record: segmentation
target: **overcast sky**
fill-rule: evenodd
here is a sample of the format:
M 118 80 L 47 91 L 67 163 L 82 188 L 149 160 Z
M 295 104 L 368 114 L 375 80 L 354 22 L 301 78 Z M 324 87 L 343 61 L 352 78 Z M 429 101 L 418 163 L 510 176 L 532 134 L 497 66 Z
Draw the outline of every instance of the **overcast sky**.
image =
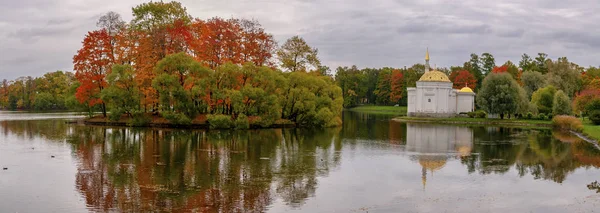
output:
M 319 55 L 324 65 L 332 67 L 356 65 L 360 67 L 401 67 L 423 62 L 425 48 L 430 47 L 431 63 L 441 67 L 460 64 L 469 59 L 469 53 L 491 52 L 499 65 L 508 60 L 518 63 L 521 53 L 532 55 L 545 51 L 553 59 L 566 55 L 570 60 L 583 66 L 600 66 L 600 24 L 600 3 L 596 0 L 516 0 L 504 1 L 460 0 L 306 0 L 180 0 L 192 16 L 204 19 L 212 17 L 257 19 L 280 44 L 293 35 L 301 35 L 310 45 L 319 49 Z M 72 57 L 77 51 L 86 32 L 97 29 L 95 23 L 100 16 L 109 11 L 114 11 L 122 15 L 125 21 L 131 21 L 131 7 L 145 1 L 131 0 L 0 0 L 0 74 L 0 78 L 13 79 L 19 76 L 39 76 L 47 72 L 59 70 L 72 71 Z

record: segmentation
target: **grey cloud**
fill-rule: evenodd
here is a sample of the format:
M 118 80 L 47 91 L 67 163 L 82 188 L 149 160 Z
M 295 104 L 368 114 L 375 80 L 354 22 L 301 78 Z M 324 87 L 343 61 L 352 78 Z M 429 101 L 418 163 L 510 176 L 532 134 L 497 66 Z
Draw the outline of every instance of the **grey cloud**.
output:
M 192 16 L 204 19 L 215 16 L 257 19 L 267 31 L 273 34 L 279 44 L 295 34 L 305 38 L 309 44 L 319 49 L 319 55 L 324 65 L 335 66 L 383 67 L 387 66 L 400 67 L 422 62 L 425 48 L 430 47 L 432 62 L 438 66 L 460 65 L 469 58 L 469 53 L 491 52 L 500 64 L 507 60 L 518 62 L 522 53 L 533 55 L 538 52 L 546 52 L 552 57 L 565 56 L 583 66 L 598 65 L 600 40 L 596 39 L 598 34 L 596 21 L 600 19 L 600 3 L 595 0 L 582 0 L 573 2 L 538 0 L 525 1 L 517 0 L 496 1 L 464 0 L 457 1 L 437 0 L 424 1 L 416 0 L 311 0 L 261 1 L 239 0 L 180 0 Z M 131 19 L 131 6 L 139 4 L 137 0 L 46 0 L 0 1 L 0 53 L 12 52 L 3 56 L 0 65 L 0 78 L 12 79 L 22 75 L 37 75 L 59 69 L 72 70 L 71 60 L 86 32 L 96 29 L 95 22 L 100 15 L 112 10 L 120 13 L 127 22 Z
M 38 38 L 43 37 L 50 37 L 63 35 L 71 33 L 75 28 L 73 27 L 64 27 L 54 28 L 46 26 L 47 27 L 42 27 L 26 28 L 20 29 L 14 32 L 9 34 L 9 37 L 17 38 L 22 40 L 24 42 L 35 42 Z
M 505 37 L 514 38 L 522 37 L 525 32 L 525 30 L 521 28 L 518 28 L 514 29 L 497 29 L 497 35 L 501 37 Z

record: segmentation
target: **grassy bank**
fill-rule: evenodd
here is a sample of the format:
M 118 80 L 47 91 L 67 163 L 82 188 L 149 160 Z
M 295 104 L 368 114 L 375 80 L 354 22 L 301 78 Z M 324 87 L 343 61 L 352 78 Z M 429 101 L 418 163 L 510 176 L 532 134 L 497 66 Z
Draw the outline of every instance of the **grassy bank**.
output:
M 584 123 L 584 128 L 583 133 L 592 139 L 600 141 L 600 125 L 594 125 L 589 121 L 585 122 Z
M 480 118 L 457 117 L 449 118 L 434 118 L 412 117 L 399 117 L 394 119 L 394 120 L 406 122 L 431 123 L 454 124 L 477 125 L 488 125 L 511 126 L 515 126 L 538 127 L 552 127 L 552 122 L 548 120 L 534 120 L 512 119 L 502 119 Z
M 402 115 L 406 115 L 407 113 L 407 107 L 403 106 L 380 106 L 370 105 L 367 105 L 363 106 L 359 106 L 352 108 L 346 109 L 349 111 L 368 113 L 376 114 L 397 115 L 401 116 Z

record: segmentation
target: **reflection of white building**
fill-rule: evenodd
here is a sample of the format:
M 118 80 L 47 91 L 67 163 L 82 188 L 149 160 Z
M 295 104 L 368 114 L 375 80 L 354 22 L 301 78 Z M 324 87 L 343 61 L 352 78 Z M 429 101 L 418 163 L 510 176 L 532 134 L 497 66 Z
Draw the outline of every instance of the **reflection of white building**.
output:
M 421 78 L 416 83 L 416 87 L 407 88 L 408 104 L 407 112 L 409 116 L 438 117 L 452 117 L 461 112 L 471 112 L 474 108 L 474 101 L 475 93 L 467 86 L 459 90 L 453 89 L 453 84 L 449 79 L 447 75 L 437 70 L 430 70 L 429 61 L 429 54 L 427 50 L 426 57 L 425 72 Z
M 422 177 L 423 185 L 425 188 L 427 171 L 432 173 L 444 167 L 447 159 L 456 154 L 459 156 L 465 156 L 470 155 L 472 148 L 474 135 L 472 129 L 466 127 L 423 124 L 415 124 L 407 123 L 406 144 L 406 151 L 418 153 L 417 158 L 422 168 Z

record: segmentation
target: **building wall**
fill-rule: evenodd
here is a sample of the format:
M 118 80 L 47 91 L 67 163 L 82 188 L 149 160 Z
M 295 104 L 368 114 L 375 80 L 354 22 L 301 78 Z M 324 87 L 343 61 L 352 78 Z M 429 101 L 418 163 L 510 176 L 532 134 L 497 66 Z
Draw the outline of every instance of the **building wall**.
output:
M 472 112 L 474 109 L 474 100 L 475 94 L 473 93 L 458 93 L 457 98 L 457 104 L 458 108 L 457 113 L 466 112 Z
M 452 82 L 429 82 L 417 81 L 417 87 L 407 88 L 408 107 L 407 111 L 409 116 L 424 117 L 453 117 L 458 113 L 463 111 L 468 112 L 473 111 L 474 94 L 463 94 L 452 88 Z
M 412 113 L 415 112 L 416 94 L 416 88 L 412 87 L 408 88 L 407 89 L 407 96 L 408 100 L 407 111 L 408 113 Z

